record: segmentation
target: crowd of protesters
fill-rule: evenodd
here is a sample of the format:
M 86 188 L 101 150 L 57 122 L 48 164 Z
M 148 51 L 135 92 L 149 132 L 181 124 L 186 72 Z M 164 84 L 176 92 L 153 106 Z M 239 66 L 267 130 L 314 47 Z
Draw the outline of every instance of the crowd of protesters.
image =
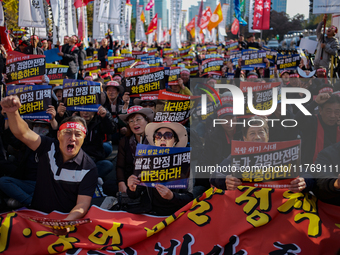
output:
M 225 123 L 213 131 L 208 121 L 198 121 L 200 117 L 193 114 L 185 125 L 177 123 L 153 123 L 156 108 L 157 96 L 145 96 L 133 99 L 126 90 L 126 85 L 124 73 L 112 75 L 106 72 L 91 74 L 84 69 L 83 61 L 88 57 L 96 57 L 100 62 L 100 68 L 107 68 L 109 51 L 115 56 L 119 56 L 121 51 L 132 46 L 135 51 L 149 51 L 145 41 L 131 45 L 114 42 L 108 30 L 108 38 L 102 39 L 100 47 L 97 41 L 85 49 L 84 44 L 76 36 L 64 37 L 64 45 L 58 45 L 62 59 L 59 64 L 68 66 L 67 78 L 72 79 L 95 81 L 101 83 L 102 103 L 97 112 L 69 112 L 63 102 L 62 85 L 54 85 L 52 90 L 53 98 L 52 104 L 46 112 L 51 115 L 51 120 L 34 120 L 25 122 L 19 116 L 20 101 L 16 96 L 2 97 L 0 121 L 0 149 L 1 175 L 0 182 L 1 210 L 26 206 L 49 213 L 54 210 L 69 213 L 68 220 L 83 217 L 90 206 L 92 196 L 98 183 L 103 183 L 104 193 L 113 196 L 124 194 L 138 204 L 129 211 L 140 213 L 152 213 L 158 215 L 170 215 L 212 186 L 232 191 L 242 182 L 234 176 L 206 176 L 206 178 L 194 178 L 188 188 L 183 190 L 172 190 L 160 184 L 153 188 L 147 188 L 138 185 L 140 181 L 134 171 L 134 163 L 137 144 L 146 144 L 169 147 L 183 147 L 190 146 L 188 140 L 198 139 L 202 145 L 198 149 L 203 156 L 206 151 L 212 151 L 218 146 L 224 148 L 214 153 L 215 164 L 230 165 L 231 144 L 233 140 L 275 142 L 301 139 L 302 164 L 338 165 L 340 148 L 340 98 L 336 92 L 340 90 L 339 80 L 329 78 L 330 56 L 338 53 L 340 48 L 335 36 L 337 28 L 331 26 L 326 33 L 326 40 L 322 40 L 319 25 L 318 30 L 319 46 L 315 59 L 307 59 L 307 63 L 301 61 L 298 70 L 278 70 L 276 65 L 264 59 L 265 66 L 251 70 L 243 70 L 240 58 L 236 65 L 230 60 L 226 60 L 219 77 L 203 72 L 202 63 L 210 53 L 206 48 L 212 43 L 200 43 L 192 47 L 189 53 L 193 59 L 181 61 L 181 71 L 177 82 L 167 87 L 168 91 L 185 95 L 197 95 L 200 85 L 193 82 L 190 78 L 202 78 L 201 84 L 229 83 L 240 87 L 240 81 L 261 82 L 280 82 L 280 87 L 298 87 L 308 89 L 312 96 L 311 100 L 303 105 L 313 114 L 306 117 L 297 106 L 287 108 L 287 115 L 282 117 L 280 101 L 277 109 L 270 117 L 253 117 L 267 123 L 267 119 L 294 119 L 299 123 L 296 127 L 290 128 L 277 125 L 239 128 Z M 313 192 L 320 200 L 340 206 L 340 174 L 318 179 L 308 176 L 296 178 L 290 185 L 290 190 L 296 192 Z M 51 42 L 32 35 L 31 40 L 19 41 L 15 50 L 24 54 L 43 55 L 45 51 L 52 47 Z M 165 54 L 165 49 L 171 47 L 170 43 L 152 44 L 149 48 L 157 48 L 156 56 L 163 58 L 163 67 L 173 66 L 173 57 L 180 57 L 180 53 L 175 51 L 171 56 Z M 255 35 L 249 35 L 246 42 L 241 34 L 238 41 L 238 49 L 261 49 L 262 45 L 255 41 Z M 224 107 L 232 107 L 232 102 L 221 105 L 213 111 L 213 116 L 228 120 L 237 118 L 231 113 L 218 115 L 218 110 Z M 4 70 L 7 54 L 1 45 L 0 69 Z M 216 45 L 216 54 L 223 56 L 230 54 L 225 49 L 223 44 Z M 191 163 L 204 164 L 205 158 L 193 158 Z M 231 96 L 230 91 L 219 89 L 219 96 Z M 188 67 L 198 65 L 198 73 L 194 76 Z M 117 158 L 112 161 L 113 146 L 118 146 Z M 300 99 L 304 96 L 296 93 L 288 96 L 292 99 Z M 134 67 L 149 65 L 139 61 Z M 194 123 L 197 120 L 200 124 L 190 127 L 189 122 Z M 4 87 L 8 85 L 4 74 L 3 81 Z M 275 70 L 272 75 L 270 69 Z

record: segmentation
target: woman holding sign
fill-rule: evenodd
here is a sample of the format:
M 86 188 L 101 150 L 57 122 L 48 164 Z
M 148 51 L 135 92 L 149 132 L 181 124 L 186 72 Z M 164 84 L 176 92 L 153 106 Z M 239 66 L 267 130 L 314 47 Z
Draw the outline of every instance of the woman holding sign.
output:
M 154 112 L 149 108 L 144 108 L 140 106 L 133 106 L 128 109 L 126 114 L 120 114 L 119 118 L 127 124 L 127 131 L 126 136 L 121 139 L 119 143 L 116 169 L 117 167 L 117 177 L 118 187 L 119 191 L 125 193 L 127 189 L 127 180 L 129 176 L 133 174 L 134 166 L 134 157 L 136 149 L 138 143 L 147 144 L 147 140 L 145 138 L 145 129 L 147 124 L 151 121 L 153 121 L 154 116 Z M 105 193 L 109 193 L 106 190 Z
M 154 214 L 159 216 L 170 215 L 172 214 L 184 206 L 193 199 L 192 189 L 191 185 L 186 189 L 175 189 L 171 190 L 167 187 L 161 184 L 156 184 L 155 188 L 138 185 L 142 183 L 136 175 L 131 175 L 128 179 L 128 186 L 127 193 L 129 197 L 133 199 L 141 197 L 141 203 L 140 207 L 133 211 L 130 212 L 135 213 L 145 213 Z M 186 147 L 188 140 L 187 132 L 184 126 L 178 123 L 172 122 L 163 122 L 161 123 L 151 123 L 147 125 L 145 131 L 146 137 L 150 145 L 162 147 Z

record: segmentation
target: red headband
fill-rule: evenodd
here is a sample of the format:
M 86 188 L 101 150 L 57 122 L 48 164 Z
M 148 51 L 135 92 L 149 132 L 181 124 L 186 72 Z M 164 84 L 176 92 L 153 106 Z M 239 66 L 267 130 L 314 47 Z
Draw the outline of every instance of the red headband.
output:
M 229 113 L 233 113 L 233 107 L 225 107 L 217 111 L 217 113 L 218 117 L 219 117 L 224 114 Z
M 190 71 L 184 70 L 180 72 L 183 73 L 190 74 Z
M 250 75 L 246 78 L 249 79 L 253 78 L 257 79 L 259 77 L 255 75 Z
M 320 68 L 316 70 L 318 71 L 316 72 L 324 72 L 325 74 L 326 70 L 322 68 Z
M 297 74 L 290 74 L 290 76 L 288 77 L 293 78 L 299 78 L 299 75 Z
M 59 127 L 59 131 L 69 128 L 77 129 L 81 131 L 86 135 L 86 128 L 81 124 L 77 122 L 67 122 L 63 124 Z

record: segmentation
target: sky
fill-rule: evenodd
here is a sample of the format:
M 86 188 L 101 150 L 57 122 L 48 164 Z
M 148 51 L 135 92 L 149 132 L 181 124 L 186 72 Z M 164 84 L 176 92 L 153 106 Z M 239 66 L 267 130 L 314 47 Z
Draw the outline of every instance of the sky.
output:
M 291 18 L 292 17 L 295 16 L 297 13 L 304 14 L 306 19 L 307 17 L 308 19 L 309 7 L 309 0 L 287 0 L 287 12 Z M 188 8 L 192 5 L 198 5 L 198 2 L 200 2 L 200 0 L 183 0 L 182 3 L 182 10 L 188 10 Z M 168 8 L 169 10 L 170 6 L 170 1 L 172 0 L 167 0 Z

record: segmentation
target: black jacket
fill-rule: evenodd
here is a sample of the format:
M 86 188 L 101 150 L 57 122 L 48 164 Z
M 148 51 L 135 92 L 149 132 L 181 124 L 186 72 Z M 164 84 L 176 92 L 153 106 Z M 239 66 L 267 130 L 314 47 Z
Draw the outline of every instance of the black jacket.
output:
M 338 177 L 338 170 L 340 163 L 340 142 L 328 147 L 320 152 L 317 157 L 316 164 L 320 164 L 322 166 L 322 170 L 316 181 L 316 186 L 313 191 L 317 198 L 324 202 L 331 204 L 340 206 L 340 189 L 335 189 L 334 184 Z M 324 172 L 326 168 L 326 174 Z
M 181 208 L 194 199 L 192 192 L 185 189 L 172 189 L 173 194 L 173 198 L 171 200 L 167 200 L 161 197 L 156 188 L 145 187 L 138 185 L 135 192 L 134 192 L 127 188 L 127 194 L 130 198 L 135 199 L 141 197 L 141 204 L 138 208 L 128 209 L 128 212 L 135 213 L 147 213 L 154 214 L 160 216 L 165 216 L 170 215 L 174 213 Z
M 94 54 L 95 49 L 92 47 L 88 47 L 86 50 L 86 54 L 89 58 L 89 56 L 93 56 Z
M 318 119 L 317 115 L 306 116 L 300 111 L 296 114 L 295 119 L 298 123 L 298 127 L 301 132 L 302 144 L 301 148 L 302 162 L 304 164 L 309 164 L 313 163 L 313 159 L 314 155 L 317 136 Z M 324 148 L 328 148 L 327 147 L 336 143 L 337 135 L 337 125 L 331 126 L 326 125 L 322 120 L 321 116 L 319 114 L 319 119 L 322 126 L 324 130 Z M 319 105 L 314 101 L 313 101 L 305 107 L 311 113 L 313 113 L 314 109 Z
M 83 49 L 79 51 L 78 60 L 79 68 L 80 70 L 84 70 L 84 66 L 83 62 L 86 61 L 86 53 L 84 49 Z
M 65 64 L 63 65 L 68 65 L 69 67 L 68 73 L 70 72 L 74 74 L 75 73 L 77 73 L 78 61 L 79 48 L 74 45 L 72 46 L 68 46 L 66 49 L 66 46 L 63 52 L 64 54 L 62 62 Z
M 105 47 L 105 49 L 102 45 L 98 51 L 98 60 L 102 61 L 101 62 L 101 68 L 106 68 L 106 61 L 105 56 L 107 56 L 108 52 L 109 49 L 113 50 L 113 45 L 112 36 L 110 35 L 109 34 L 110 40 L 109 46 Z
M 105 154 L 103 146 L 103 141 L 105 138 L 105 134 L 111 134 L 115 132 L 116 127 L 112 118 L 111 113 L 107 112 L 106 116 L 103 118 L 96 114 L 87 126 L 87 133 L 82 148 L 94 161 L 105 160 Z
M 25 48 L 23 53 L 26 54 L 33 54 L 33 46 L 31 45 L 32 46 L 28 46 Z M 44 51 L 39 47 L 36 47 L 37 53 L 36 55 L 44 55 Z

